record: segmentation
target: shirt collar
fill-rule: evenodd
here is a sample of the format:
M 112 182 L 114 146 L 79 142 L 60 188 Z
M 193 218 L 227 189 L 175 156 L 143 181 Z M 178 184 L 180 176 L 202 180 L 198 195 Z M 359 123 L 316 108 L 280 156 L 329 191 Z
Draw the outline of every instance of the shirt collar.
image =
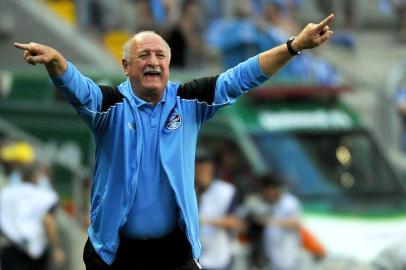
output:
M 136 105 L 138 108 L 146 104 L 149 104 L 149 102 L 142 99 L 137 96 L 134 91 L 131 91 L 133 97 Z M 166 95 L 167 93 L 166 88 L 165 88 L 162 96 L 160 101 L 157 103 L 164 103 L 166 99 Z

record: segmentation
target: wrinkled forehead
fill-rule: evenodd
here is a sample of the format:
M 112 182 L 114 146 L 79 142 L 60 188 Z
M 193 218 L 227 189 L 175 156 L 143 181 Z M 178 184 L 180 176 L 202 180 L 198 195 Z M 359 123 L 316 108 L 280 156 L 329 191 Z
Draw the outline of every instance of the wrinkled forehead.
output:
M 168 54 L 168 50 L 167 46 L 162 38 L 158 35 L 151 33 L 146 33 L 135 36 L 132 43 L 132 49 L 136 51 L 142 51 L 146 50 L 151 51 L 162 51 Z

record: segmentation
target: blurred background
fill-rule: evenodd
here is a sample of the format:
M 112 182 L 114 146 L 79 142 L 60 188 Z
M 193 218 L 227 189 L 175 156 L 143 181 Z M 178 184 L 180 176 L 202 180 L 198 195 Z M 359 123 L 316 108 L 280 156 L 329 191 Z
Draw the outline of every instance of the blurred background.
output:
M 276 220 L 278 201 L 266 199 L 259 179 L 265 172 L 275 172 L 283 178 L 283 193 L 288 193 L 297 199 L 298 204 L 295 227 L 278 227 L 281 235 L 294 232 L 298 252 L 299 267 L 279 269 L 406 269 L 406 0 L 134 0 L 0 0 L 0 186 L 4 188 L 19 180 L 24 166 L 33 162 L 39 163 L 46 176 L 47 188 L 55 191 L 59 199 L 59 206 L 55 214 L 62 248 L 66 257 L 62 266 L 53 266 L 49 269 L 84 270 L 81 257 L 87 230 L 94 145 L 91 133 L 75 112 L 51 85 L 44 68 L 27 65 L 22 58 L 22 51 L 13 48 L 13 42 L 37 42 L 56 48 L 85 74 L 100 84 L 116 85 L 125 79 L 121 69 L 121 46 L 134 33 L 141 30 L 154 30 L 167 40 L 172 49 L 171 81 L 185 82 L 197 77 L 215 75 L 262 51 L 283 43 L 291 36 L 296 34 L 309 22 L 318 22 L 331 13 L 335 13 L 334 38 L 326 45 L 296 57 L 267 83 L 240 99 L 238 103 L 223 110 L 204 126 L 200 135 L 198 147 L 213 154 L 215 179 L 221 179 L 233 186 L 238 196 L 238 205 L 232 213 L 243 224 L 242 228 L 226 228 L 230 238 L 231 262 L 228 269 L 273 269 L 269 260 L 273 249 L 277 249 L 270 220 Z M 290 212 L 285 209 L 281 217 L 288 217 Z M 7 245 L 7 239 L 3 239 L 0 245 Z

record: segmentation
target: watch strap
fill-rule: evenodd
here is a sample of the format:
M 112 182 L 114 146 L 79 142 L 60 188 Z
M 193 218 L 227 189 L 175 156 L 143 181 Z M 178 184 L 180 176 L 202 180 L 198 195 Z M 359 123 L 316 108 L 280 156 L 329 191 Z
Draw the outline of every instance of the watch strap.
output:
M 290 54 L 296 56 L 294 55 L 298 55 L 302 52 L 300 51 L 298 51 L 298 52 L 293 49 L 292 46 L 292 44 L 293 40 L 297 37 L 293 36 L 291 38 L 290 37 L 286 43 L 288 50 Z

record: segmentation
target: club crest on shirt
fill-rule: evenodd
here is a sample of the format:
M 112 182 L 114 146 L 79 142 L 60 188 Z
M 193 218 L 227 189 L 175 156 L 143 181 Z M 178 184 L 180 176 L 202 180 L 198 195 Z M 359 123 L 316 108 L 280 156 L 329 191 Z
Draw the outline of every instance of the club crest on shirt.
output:
M 175 130 L 179 128 L 182 122 L 182 118 L 178 113 L 174 112 L 167 120 L 165 124 L 165 127 L 170 130 Z

